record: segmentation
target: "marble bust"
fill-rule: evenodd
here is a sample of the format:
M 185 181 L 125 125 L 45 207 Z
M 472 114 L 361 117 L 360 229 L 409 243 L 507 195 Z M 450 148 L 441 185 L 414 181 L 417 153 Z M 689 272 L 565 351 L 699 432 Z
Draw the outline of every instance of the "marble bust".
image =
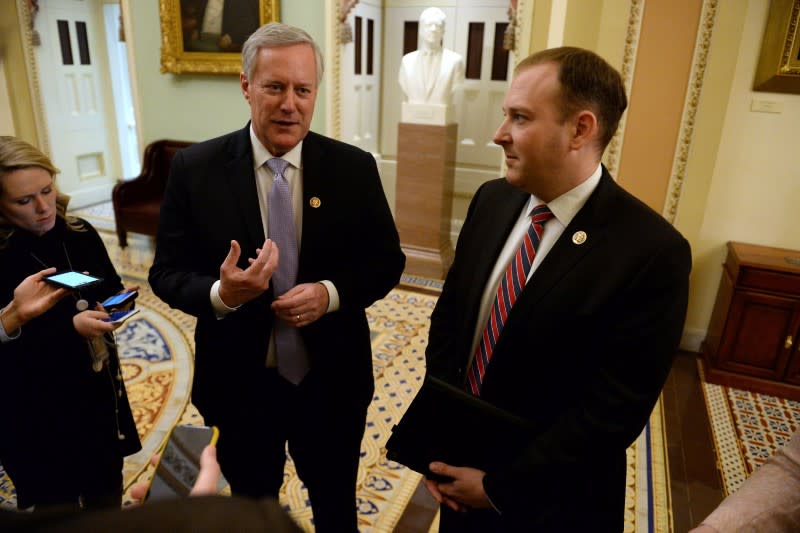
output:
M 419 20 L 419 46 L 417 50 L 403 56 L 398 76 L 398 80 L 408 104 L 420 105 L 449 106 L 452 102 L 453 93 L 463 82 L 465 69 L 463 57 L 457 53 L 443 48 L 442 39 L 444 32 L 446 16 L 442 10 L 435 7 L 424 9 Z

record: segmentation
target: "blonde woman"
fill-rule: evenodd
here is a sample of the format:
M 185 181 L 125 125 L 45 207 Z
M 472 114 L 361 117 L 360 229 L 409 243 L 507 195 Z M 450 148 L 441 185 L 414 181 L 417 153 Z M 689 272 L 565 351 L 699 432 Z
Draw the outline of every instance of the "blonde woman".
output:
M 121 376 L 119 361 L 111 333 L 116 326 L 102 320 L 108 316 L 97 303 L 124 289 L 97 232 L 84 220 L 66 216 L 67 196 L 58 193 L 53 177 L 59 172 L 44 153 L 16 137 L 2 136 L 0 140 L 0 327 L 0 374 L 3 385 L 4 404 L 0 420 L 0 462 L 15 485 L 19 509 L 69 506 L 89 509 L 121 505 L 123 457 L 139 450 L 141 446 Z M 48 273 L 68 270 L 87 272 L 102 279 L 101 283 L 82 290 L 53 289 L 41 278 Z

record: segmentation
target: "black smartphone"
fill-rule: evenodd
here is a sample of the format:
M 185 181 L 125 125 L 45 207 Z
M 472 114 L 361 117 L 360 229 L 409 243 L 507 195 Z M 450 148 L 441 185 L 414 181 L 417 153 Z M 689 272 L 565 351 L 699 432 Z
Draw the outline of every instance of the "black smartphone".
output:
M 206 446 L 210 444 L 215 445 L 220 434 L 216 427 L 182 425 L 177 425 L 172 430 L 163 449 L 146 497 L 148 501 L 175 498 L 188 496 L 198 476 L 200 469 L 200 457 Z M 218 489 L 222 490 L 227 483 L 221 476 Z
M 43 278 L 45 281 L 70 290 L 80 290 L 97 284 L 104 281 L 100 278 L 75 271 L 67 271 L 48 275 Z
M 100 303 L 106 309 L 112 309 L 123 306 L 136 299 L 138 295 L 138 291 L 134 290 L 132 291 L 128 291 L 113 295 Z
M 119 324 L 123 322 L 140 311 L 137 307 L 136 309 L 126 310 L 114 310 L 110 312 L 108 318 L 102 320 L 113 324 Z

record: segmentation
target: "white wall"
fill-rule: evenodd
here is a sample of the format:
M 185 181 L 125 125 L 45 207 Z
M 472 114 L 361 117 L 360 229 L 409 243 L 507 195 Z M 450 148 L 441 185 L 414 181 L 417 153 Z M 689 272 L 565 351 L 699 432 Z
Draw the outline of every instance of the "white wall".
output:
M 751 89 L 769 4 L 769 0 L 730 0 L 719 3 L 718 24 L 714 27 L 707 76 L 709 91 L 704 92 L 698 115 L 697 134 L 690 156 L 690 169 L 676 224 L 692 242 L 694 259 L 687 332 L 696 336 L 696 349 L 704 336 L 715 300 L 728 241 L 739 241 L 764 245 L 800 249 L 800 168 L 796 157 L 800 130 L 800 95 L 755 92 Z M 702 159 L 714 154 L 715 131 L 707 125 L 715 120 L 713 116 L 715 105 L 721 112 L 719 144 L 713 162 L 704 166 Z M 753 100 L 766 100 L 779 103 L 783 110 L 776 114 L 750 111 Z M 726 91 L 724 86 L 713 93 L 716 82 L 726 77 L 731 80 Z M 704 167 L 711 173 L 710 178 L 701 171 Z M 727 104 L 719 108 L 721 96 Z

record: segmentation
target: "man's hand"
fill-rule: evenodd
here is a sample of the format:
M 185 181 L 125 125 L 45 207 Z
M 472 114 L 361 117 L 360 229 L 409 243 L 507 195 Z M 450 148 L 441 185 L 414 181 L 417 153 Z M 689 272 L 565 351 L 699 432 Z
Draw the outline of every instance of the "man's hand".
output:
M 191 491 L 189 496 L 213 495 L 218 493 L 218 485 L 221 475 L 221 469 L 217 460 L 216 447 L 212 445 L 207 445 L 203 451 L 200 458 L 200 471 Z
M 483 478 L 486 472 L 470 467 L 455 467 L 439 462 L 432 462 L 429 467 L 433 473 L 448 477 L 453 480 L 446 482 L 437 482 L 426 478 L 424 482 L 427 489 L 438 502 L 447 506 L 455 511 L 465 511 L 471 508 L 491 508 L 491 504 L 483 488 Z
M 262 248 L 257 250 L 258 255 L 255 259 L 249 258 L 249 266 L 244 270 L 236 266 L 242 252 L 237 241 L 233 240 L 228 254 L 220 268 L 220 275 L 219 296 L 228 307 L 237 307 L 258 297 L 269 288 L 271 277 L 278 265 L 279 251 L 276 244 L 267 238 Z
M 223 34 L 218 41 L 217 44 L 220 49 L 224 51 L 228 51 L 232 48 L 233 42 L 231 36 L 228 34 Z
M 14 290 L 13 300 L 4 310 L 2 320 L 5 330 L 10 334 L 29 321 L 41 315 L 54 306 L 60 299 L 69 294 L 68 290 L 64 289 L 43 281 L 43 277 L 56 272 L 56 268 L 49 268 L 26 277 Z
M 326 313 L 329 305 L 329 297 L 327 289 L 322 283 L 305 283 L 295 286 L 277 298 L 272 304 L 272 308 L 276 315 L 290 325 L 296 327 L 308 326 Z
M 221 476 L 221 469 L 216 457 L 216 447 L 209 444 L 204 449 L 200 457 L 200 470 L 189 496 L 213 495 L 218 493 L 217 489 L 219 480 Z M 146 481 L 142 481 L 137 483 L 130 488 L 130 497 L 140 503 L 143 502 L 148 492 L 150 483 Z M 149 459 L 152 465 L 157 466 L 160 459 L 160 454 L 155 454 Z

